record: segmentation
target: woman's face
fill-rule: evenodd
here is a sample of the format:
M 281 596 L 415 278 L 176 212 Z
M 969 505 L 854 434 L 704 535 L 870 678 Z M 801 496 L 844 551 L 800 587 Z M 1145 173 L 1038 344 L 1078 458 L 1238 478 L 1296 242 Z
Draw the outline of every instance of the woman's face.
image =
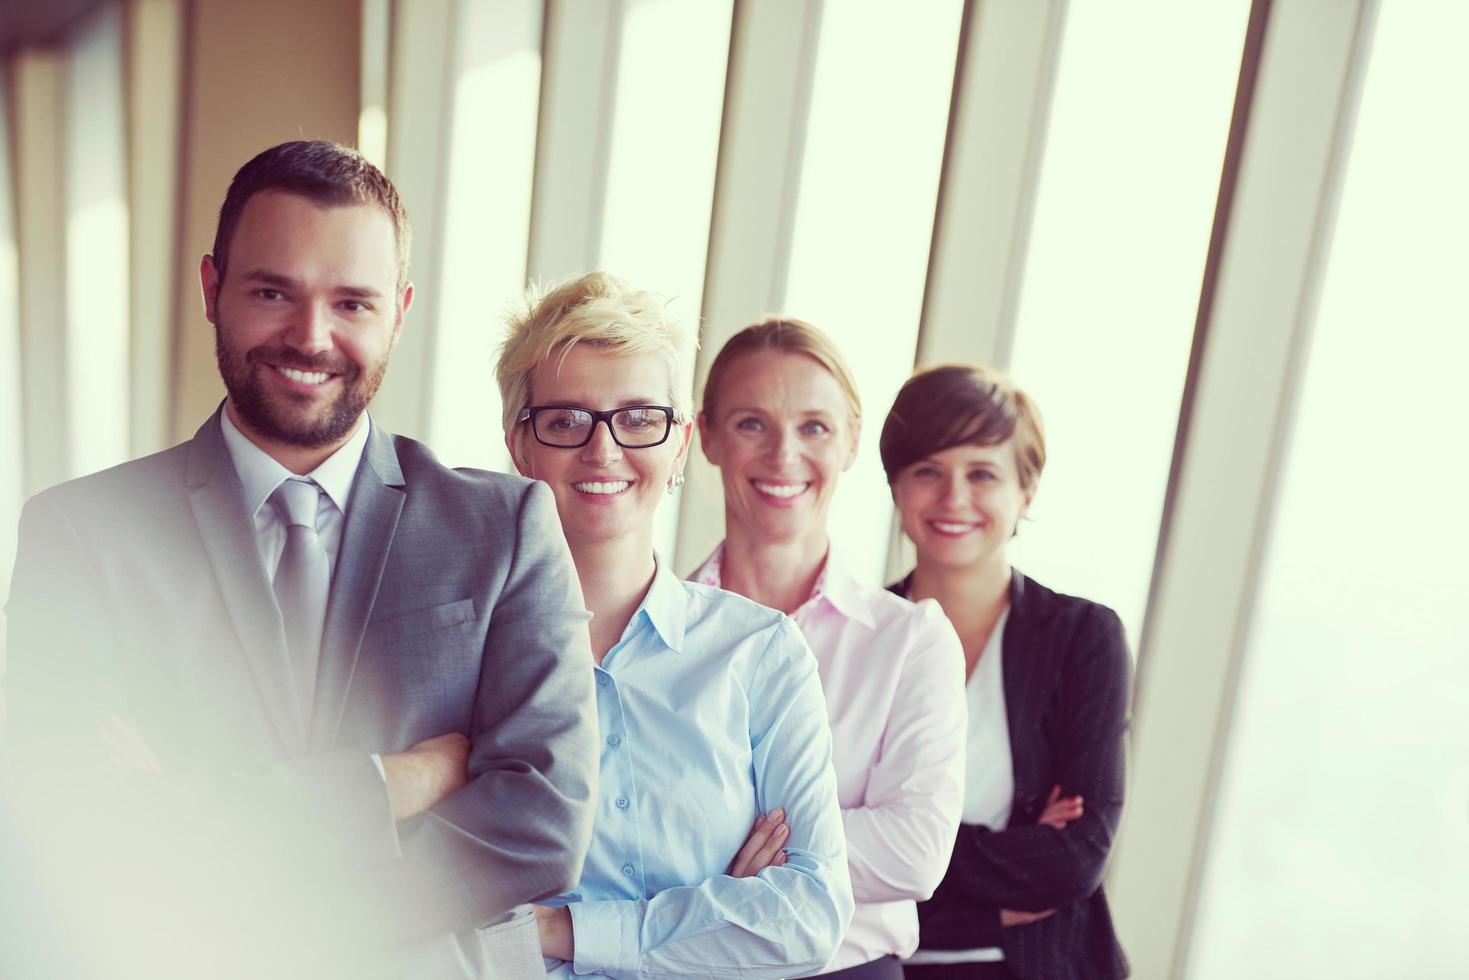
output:
M 554 492 L 562 525 L 569 542 L 609 541 L 651 531 L 654 513 L 672 475 L 683 470 L 691 431 L 689 424 L 673 423 L 666 442 L 649 448 L 623 448 L 613 439 L 607 423 L 595 423 L 590 441 L 577 449 L 543 445 L 535 438 L 529 421 L 518 424 L 506 441 L 520 474 L 546 482 Z M 577 344 L 562 358 L 558 353 L 536 367 L 531 379 L 533 404 L 572 406 L 601 411 L 636 405 L 668 405 L 671 385 L 666 359 L 656 353 L 619 354 L 589 344 Z
M 990 446 L 960 445 L 938 452 L 901 470 L 892 484 L 893 497 L 906 535 L 914 542 L 921 561 L 952 567 L 970 566 L 1000 557 L 1034 494 L 1021 489 L 1013 440 Z
M 721 469 L 729 534 L 748 533 L 765 542 L 789 541 L 804 534 L 824 534 L 829 505 L 838 477 L 855 460 L 858 432 L 839 382 L 819 362 L 803 354 L 765 349 L 738 357 L 726 369 L 717 398 L 716 419 L 700 415 L 701 444 L 709 461 Z

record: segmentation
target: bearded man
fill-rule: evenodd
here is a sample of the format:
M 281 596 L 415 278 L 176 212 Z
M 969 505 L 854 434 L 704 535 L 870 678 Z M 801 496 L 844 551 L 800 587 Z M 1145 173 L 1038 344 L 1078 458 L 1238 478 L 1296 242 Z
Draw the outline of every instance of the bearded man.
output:
M 27 879 L 53 899 L 66 931 L 97 948 L 97 976 L 542 976 L 536 927 L 525 903 L 575 887 L 589 836 L 597 757 L 587 618 L 548 487 L 510 476 L 444 468 L 422 444 L 383 431 L 367 414 L 411 305 L 408 217 L 390 181 L 353 149 L 304 140 L 269 148 L 238 170 L 221 208 L 214 249 L 200 261 L 201 291 L 228 397 L 190 440 L 164 452 L 45 490 L 25 506 L 8 613 L 9 791 L 27 842 Z

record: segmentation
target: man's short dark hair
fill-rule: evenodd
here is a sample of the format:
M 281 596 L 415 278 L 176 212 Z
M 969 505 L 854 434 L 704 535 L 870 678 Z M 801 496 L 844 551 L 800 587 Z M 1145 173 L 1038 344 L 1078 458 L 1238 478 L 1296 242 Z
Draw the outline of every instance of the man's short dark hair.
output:
M 236 172 L 221 207 L 212 253 L 220 281 L 225 279 L 230 243 L 249 198 L 262 191 L 275 190 L 300 195 L 324 207 L 375 203 L 385 209 L 394 223 L 397 255 L 399 295 L 407 283 L 411 240 L 411 229 L 406 211 L 391 181 L 357 150 L 329 141 L 291 141 L 274 146 L 256 155 Z

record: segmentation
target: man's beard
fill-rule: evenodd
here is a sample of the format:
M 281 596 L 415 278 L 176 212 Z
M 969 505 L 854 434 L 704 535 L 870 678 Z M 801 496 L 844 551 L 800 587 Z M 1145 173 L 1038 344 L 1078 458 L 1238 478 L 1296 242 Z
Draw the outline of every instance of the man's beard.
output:
M 216 353 L 219 370 L 232 404 L 241 419 L 252 432 L 268 440 L 311 449 L 321 448 L 342 440 L 350 433 L 381 384 L 388 364 L 387 356 L 365 369 L 342 357 L 325 354 L 309 357 L 283 347 L 257 347 L 242 354 L 227 346 L 223 339 L 226 329 L 220 323 L 216 328 Z M 340 393 L 319 417 L 303 417 L 291 411 L 295 399 L 288 395 L 273 395 L 267 391 L 261 372 L 273 370 L 271 364 L 312 372 L 327 372 L 336 375 L 341 385 Z

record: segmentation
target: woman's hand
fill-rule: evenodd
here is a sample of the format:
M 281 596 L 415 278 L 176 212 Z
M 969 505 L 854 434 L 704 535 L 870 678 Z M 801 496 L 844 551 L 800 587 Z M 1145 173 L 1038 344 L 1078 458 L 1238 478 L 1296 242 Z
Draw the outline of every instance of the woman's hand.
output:
M 1055 784 L 1048 798 L 1046 807 L 1038 819 L 1037 824 L 1051 827 L 1059 831 L 1064 829 L 1068 823 L 1083 816 L 1083 800 L 1081 796 L 1061 798 L 1061 787 Z M 1038 912 L 1028 912 L 1005 909 L 1000 910 L 1001 927 L 1008 927 L 1028 925 L 1053 915 L 1055 908 Z
M 1002 927 L 1010 927 L 1027 925 L 1046 918 L 1054 914 L 1057 909 L 1051 909 L 1033 913 L 1021 911 L 1002 909 L 1000 913 L 1000 922 Z
M 1083 799 L 1080 795 L 1064 798 L 1060 797 L 1061 788 L 1056 784 L 1049 795 L 1046 807 L 1038 819 L 1036 824 L 1049 826 L 1061 831 L 1070 822 L 1080 818 L 1083 814 Z
M 569 961 L 574 959 L 574 935 L 571 915 L 568 907 L 554 908 L 537 905 L 532 907 L 536 916 L 543 956 Z
M 746 841 L 729 866 L 727 874 L 735 878 L 753 876 L 766 867 L 780 867 L 786 863 L 786 855 L 782 849 L 789 837 L 789 827 L 784 823 L 784 810 L 779 808 L 757 818 Z

